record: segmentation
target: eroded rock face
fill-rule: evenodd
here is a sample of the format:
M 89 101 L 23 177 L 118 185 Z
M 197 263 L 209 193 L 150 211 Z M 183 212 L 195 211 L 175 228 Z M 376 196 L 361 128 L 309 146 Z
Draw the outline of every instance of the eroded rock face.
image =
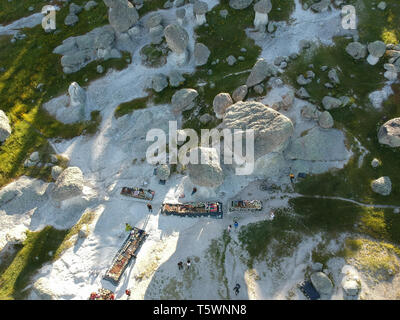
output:
M 11 134 L 12 131 L 9 120 L 4 111 L 0 110 L 0 143 L 4 142 Z
M 187 167 L 190 180 L 195 185 L 203 187 L 215 188 L 219 186 L 223 183 L 223 173 L 222 169 L 220 165 L 220 159 L 216 149 L 214 148 L 197 147 L 192 149 L 190 153 L 198 154 L 199 164 L 193 164 L 189 163 Z M 201 153 L 208 160 L 201 164 Z
M 187 46 L 188 46 L 189 36 L 185 29 L 180 26 L 181 25 L 175 24 L 170 24 L 165 28 L 164 32 L 167 43 L 170 49 L 174 52 L 178 54 L 182 54 L 186 52 Z
M 389 177 L 385 176 L 386 177 L 381 177 L 371 182 L 371 187 L 374 192 L 384 196 L 386 196 L 390 195 L 392 188 L 391 180 Z
M 231 105 L 233 104 L 233 101 L 229 93 L 220 93 L 214 98 L 213 103 L 213 108 L 217 118 L 222 119 L 226 109 Z
M 238 102 L 227 108 L 226 112 L 223 119 L 222 127 L 230 129 L 254 129 L 254 152 L 255 160 L 271 152 L 279 152 L 285 149 L 293 132 L 293 125 L 290 119 L 285 116 L 284 115 L 261 103 L 253 101 L 249 101 L 245 102 Z
M 378 132 L 378 138 L 380 143 L 388 145 L 393 148 L 400 147 L 400 118 L 395 118 L 388 121 L 384 124 L 381 127 Z
M 77 167 L 69 167 L 63 171 L 59 176 L 56 181 L 54 187 L 52 191 L 52 198 L 58 201 L 62 201 L 81 195 L 83 190 L 84 182 L 82 171 Z
M 172 97 L 171 102 L 173 109 L 174 112 L 180 112 L 192 109 L 195 105 L 195 100 L 198 96 L 198 92 L 194 89 L 189 88 L 183 89 L 176 91 Z
M 139 18 L 139 14 L 133 5 L 128 1 L 124 1 L 120 0 L 118 1 L 114 1 L 110 7 L 109 12 L 109 20 L 110 24 L 117 32 L 122 33 L 128 31 L 134 24 L 138 22 Z

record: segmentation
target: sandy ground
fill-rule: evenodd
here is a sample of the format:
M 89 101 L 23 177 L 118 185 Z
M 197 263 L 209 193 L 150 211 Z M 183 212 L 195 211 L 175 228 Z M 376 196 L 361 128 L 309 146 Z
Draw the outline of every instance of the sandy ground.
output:
M 216 190 L 201 189 L 191 198 L 190 193 L 192 186 L 186 176 L 174 174 L 165 185 L 160 185 L 153 173 L 154 167 L 142 161 L 146 148 L 144 141 L 148 128 L 167 128 L 168 120 L 181 120 L 169 111 L 169 105 L 154 106 L 117 119 L 113 117 L 114 110 L 120 103 L 144 96 L 145 79 L 156 73 L 167 73 L 174 68 L 186 73 L 194 71 L 193 59 L 184 67 L 176 67 L 172 60 L 160 69 L 149 69 L 140 65 L 140 58 L 137 49 L 133 56 L 132 63 L 124 70 L 110 72 L 101 79 L 93 82 L 86 88 L 90 103 L 88 111 L 100 109 L 103 120 L 98 133 L 93 137 L 79 137 L 66 141 L 51 143 L 58 153 L 68 155 L 71 160 L 70 165 L 81 167 L 86 180 L 85 198 L 72 200 L 58 207 L 49 199 L 32 210 L 20 210 L 18 219 L 10 216 L 9 212 L 0 211 L 12 223 L 22 225 L 32 230 L 37 230 L 46 225 L 66 228 L 72 226 L 86 210 L 97 211 L 97 217 L 90 227 L 90 235 L 85 240 L 80 240 L 54 263 L 43 267 L 35 278 L 44 277 L 49 280 L 49 288 L 60 299 L 87 299 L 91 292 L 103 287 L 108 288 L 115 292 L 117 299 L 125 299 L 124 292 L 127 287 L 132 290 L 132 299 L 305 299 L 296 288 L 296 284 L 304 279 L 304 273 L 311 260 L 310 253 L 320 240 L 320 235 L 304 239 L 292 255 L 271 266 L 267 261 L 260 261 L 250 271 L 245 263 L 246 252 L 241 248 L 237 231 L 231 231 L 232 239 L 226 249 L 225 262 L 217 268 L 210 254 L 215 246 L 212 241 L 219 238 L 236 217 L 241 226 L 257 221 L 270 219 L 270 209 L 287 206 L 288 197 L 283 194 L 269 194 L 259 189 L 259 182 L 253 177 L 234 175 L 232 171 L 227 170 L 224 184 Z M 122 197 L 119 193 L 121 187 L 145 185 L 157 192 L 152 207 L 158 209 L 164 201 L 177 201 L 183 189 L 186 201 L 208 198 L 226 203 L 231 199 L 246 198 L 263 199 L 264 211 L 254 214 L 230 214 L 226 212 L 223 220 L 182 218 L 160 215 L 155 209 L 153 213 L 148 213 L 144 202 Z M 333 35 L 340 34 L 341 30 L 327 28 L 332 24 L 340 23 L 339 12 L 335 10 L 316 16 L 309 12 L 303 11 L 296 0 L 296 8 L 291 25 L 281 24 L 276 33 L 258 41 L 263 48 L 262 56 L 269 61 L 280 55 L 287 55 L 298 51 L 298 44 L 301 39 L 315 39 L 325 43 L 331 43 Z M 101 278 L 127 235 L 124 229 L 125 223 L 145 229 L 149 234 L 136 259 L 125 272 L 117 288 Z M 299 119 L 299 108 L 304 102 L 297 99 L 288 116 L 296 121 L 295 137 L 317 124 Z M 191 258 L 192 264 L 189 270 L 179 271 L 176 263 Z M 274 178 L 284 189 L 290 189 L 287 175 Z M 190 47 L 194 45 L 193 22 L 185 26 L 190 35 Z M 324 170 L 344 166 L 344 162 L 324 163 Z M 175 9 L 160 10 L 167 19 L 173 20 Z M 264 99 L 266 103 L 282 90 L 276 88 Z M 241 283 L 240 293 L 236 297 L 232 290 L 236 283 Z M 60 100 L 60 96 L 47 103 L 57 105 Z M 3 232 L 10 223 L 0 224 Z M 208 1 L 210 9 L 218 1 Z M 340 299 L 340 291 L 333 296 Z

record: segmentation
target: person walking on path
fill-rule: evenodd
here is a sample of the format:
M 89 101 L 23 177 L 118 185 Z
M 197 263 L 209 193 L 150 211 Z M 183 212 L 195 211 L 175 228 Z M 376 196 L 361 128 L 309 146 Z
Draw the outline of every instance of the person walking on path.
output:
M 232 226 L 230 224 L 228 227 L 228 232 L 230 233 Z
M 239 225 L 237 221 L 235 219 L 234 223 L 235 229 L 236 231 Z
M 189 269 L 191 264 L 191 262 L 188 258 L 187 260 L 187 269 Z
M 195 187 L 194 187 L 191 194 L 192 196 L 197 192 L 197 188 Z
M 128 289 L 127 290 L 126 288 L 125 293 L 127 296 L 128 301 L 129 300 L 131 295 L 131 291 Z
M 149 203 L 147 203 L 147 205 L 148 211 L 152 213 L 153 212 L 152 209 L 152 205 Z
M 181 270 L 183 269 L 183 262 L 181 261 L 179 262 L 178 263 L 178 269 Z
M 291 183 L 293 184 L 294 182 L 294 178 L 295 178 L 294 174 L 290 173 L 292 174 L 289 175 Z
M 240 288 L 240 284 L 237 283 L 233 290 L 234 290 L 235 294 L 238 295 L 239 293 Z

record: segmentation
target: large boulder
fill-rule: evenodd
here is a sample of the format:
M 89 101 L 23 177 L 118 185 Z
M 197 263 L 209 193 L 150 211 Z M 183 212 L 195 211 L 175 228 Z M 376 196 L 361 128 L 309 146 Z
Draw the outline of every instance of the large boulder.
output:
M 195 105 L 195 101 L 198 96 L 198 92 L 194 89 L 188 88 L 184 88 L 186 89 L 177 90 L 172 97 L 171 102 L 173 109 L 174 112 L 180 112 L 192 109 Z
M 386 177 L 381 177 L 371 182 L 371 187 L 374 192 L 384 196 L 386 196 L 390 195 L 392 188 L 391 180 L 389 177 L 385 176 Z
M 229 6 L 234 9 L 239 10 L 245 9 L 246 8 L 250 6 L 253 0 L 230 0 L 229 2 Z
M 178 54 L 181 54 L 185 53 L 188 45 L 189 40 L 189 36 L 185 29 L 180 26 L 181 25 L 175 24 L 170 24 L 165 28 L 164 33 L 167 43 L 170 49 L 174 52 Z
M 199 160 L 197 164 L 189 163 L 187 167 L 189 177 L 192 183 L 198 186 L 204 187 L 215 188 L 219 186 L 223 183 L 223 173 L 222 169 L 220 165 L 220 159 L 216 149 L 214 148 L 196 147 L 190 151 L 190 154 L 197 154 Z M 200 160 L 204 157 L 204 163 Z
M 352 42 L 347 45 L 346 49 L 345 49 L 347 53 L 357 60 L 360 59 L 365 58 L 367 54 L 367 47 L 364 45 L 358 42 Z
M 279 152 L 285 149 L 294 130 L 291 120 L 282 114 L 259 102 L 252 101 L 238 102 L 227 108 L 221 127 L 231 129 L 239 129 L 243 130 L 250 129 L 254 129 L 254 154 L 255 160 L 271 152 Z
M 117 32 L 122 33 L 128 31 L 134 24 L 138 22 L 139 18 L 139 14 L 133 5 L 129 1 L 125 0 L 126 1 L 115 1 L 110 7 L 108 16 L 110 24 Z
M 389 146 L 394 148 L 396 147 L 400 147 L 400 118 L 395 118 L 388 121 L 384 124 L 381 127 L 378 132 L 378 138 L 380 143 L 383 144 L 389 145 Z
M 247 87 L 252 87 L 258 84 L 266 79 L 267 77 L 276 75 L 278 71 L 277 67 L 272 64 L 269 64 L 266 60 L 262 59 L 259 59 L 254 65 L 246 83 Z
M 328 111 L 323 111 L 319 116 L 319 117 L 318 121 L 321 128 L 328 129 L 333 127 L 334 123 L 333 117 L 331 115 Z
M 310 277 L 310 279 L 313 285 L 318 292 L 322 295 L 331 295 L 333 292 L 333 284 L 332 282 L 327 275 L 322 272 L 314 272 Z
M 347 160 L 350 154 L 345 145 L 345 136 L 341 131 L 333 129 L 325 130 L 315 126 L 304 135 L 292 141 L 286 152 L 286 158 L 293 160 L 320 161 L 340 161 Z
M 81 195 L 83 190 L 84 182 L 82 171 L 77 167 L 69 167 L 60 174 L 55 183 L 52 192 L 52 198 L 58 201 L 62 201 Z
M 341 107 L 342 105 L 342 101 L 339 99 L 333 97 L 327 96 L 325 96 L 322 101 L 322 103 L 323 107 L 327 110 L 335 109 Z
M 248 92 L 248 88 L 247 85 L 243 85 L 234 90 L 233 94 L 232 92 L 232 97 L 235 102 L 243 101 L 245 98 Z
M 254 11 L 260 13 L 264 14 L 268 14 L 272 9 L 272 5 L 271 0 L 261 0 L 256 3 L 255 3 L 254 7 Z
M 0 143 L 4 142 L 11 134 L 12 131 L 9 120 L 4 111 L 0 110 Z
M 229 93 L 218 93 L 220 94 L 216 95 L 213 101 L 213 109 L 215 113 L 217 118 L 222 119 L 226 109 L 231 105 L 233 104 L 233 101 Z
M 197 66 L 201 66 L 206 64 L 211 53 L 207 46 L 201 43 L 196 43 L 195 46 L 194 51 L 194 55 L 195 63 Z

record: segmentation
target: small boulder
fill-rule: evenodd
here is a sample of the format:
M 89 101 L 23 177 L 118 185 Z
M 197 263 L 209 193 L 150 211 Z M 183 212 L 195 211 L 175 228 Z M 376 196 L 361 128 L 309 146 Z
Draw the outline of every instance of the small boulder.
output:
M 197 43 L 195 44 L 194 53 L 194 57 L 196 66 L 201 66 L 206 64 L 211 53 L 207 46 L 201 43 Z
M 322 101 L 323 107 L 327 110 L 335 109 L 338 108 L 342 106 L 342 101 L 339 99 L 333 97 L 327 96 L 325 96 Z
M 378 132 L 378 135 L 379 143 L 387 145 L 393 148 L 400 147 L 400 118 L 395 118 L 388 121 L 384 124 L 381 127 Z
M 250 6 L 253 0 L 230 0 L 229 2 L 229 6 L 234 9 L 239 10 L 245 9 L 246 8 Z
M 5 111 L 0 110 L 0 143 L 2 143 L 11 135 L 12 131 L 10 124 L 10 122 L 7 116 L 4 112 Z
M 319 116 L 318 122 L 321 128 L 328 129 L 333 127 L 334 123 L 333 117 L 331 115 L 328 111 L 323 111 Z
M 229 106 L 233 104 L 233 101 L 229 93 L 218 93 L 220 94 L 216 95 L 213 101 L 213 109 L 215 113 L 217 118 L 222 119 L 225 113 L 225 111 Z
M 189 36 L 185 29 L 180 26 L 181 25 L 175 24 L 170 24 L 165 28 L 164 33 L 167 43 L 170 49 L 174 52 L 178 54 L 181 54 L 185 53 L 188 45 L 189 40 Z
M 234 90 L 233 94 L 232 92 L 232 97 L 235 102 L 243 101 L 246 96 L 248 92 L 248 88 L 247 85 L 243 85 Z
M 353 42 L 348 44 L 345 50 L 350 55 L 355 59 L 358 60 L 366 57 L 367 53 L 367 47 L 364 45 L 358 42 Z
M 63 171 L 57 179 L 54 185 L 52 192 L 53 199 L 58 201 L 62 201 L 81 195 L 83 190 L 84 182 L 82 171 L 77 167 L 69 167 Z
M 389 196 L 392 190 L 392 186 L 391 181 L 389 177 L 385 176 L 386 177 L 381 177 L 371 182 L 371 187 L 374 192 L 384 196 Z
M 171 102 L 174 112 L 180 112 L 192 109 L 195 105 L 195 101 L 198 96 L 198 92 L 194 89 L 188 88 L 184 88 L 186 89 L 177 90 L 172 97 Z
M 327 275 L 322 272 L 316 272 L 311 275 L 310 279 L 313 285 L 318 292 L 323 295 L 331 295 L 333 292 L 333 284 L 332 282 Z

